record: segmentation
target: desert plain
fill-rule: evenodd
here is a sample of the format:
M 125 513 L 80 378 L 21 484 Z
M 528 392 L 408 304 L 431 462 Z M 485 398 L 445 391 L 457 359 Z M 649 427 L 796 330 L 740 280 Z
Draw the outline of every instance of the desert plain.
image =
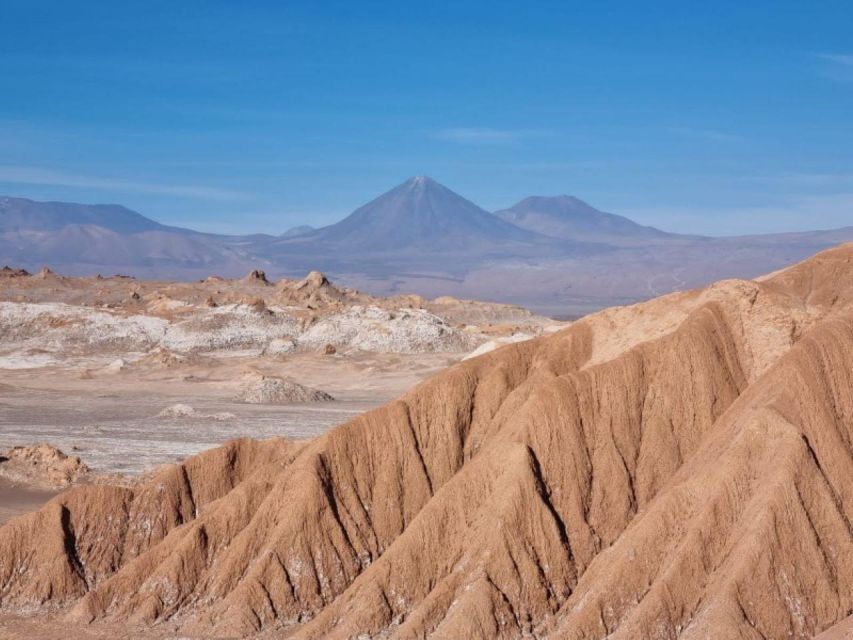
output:
M 258 270 L 241 279 L 172 283 L 5 272 L 0 317 L 3 323 L 3 427 L 17 442 L 0 460 L 7 522 L 0 529 L 0 629 L 11 638 L 269 638 L 680 638 L 844 638 L 853 612 L 852 499 L 853 246 L 844 245 L 754 280 L 727 280 L 559 324 L 514 306 L 412 296 L 378 298 L 335 286 L 320 273 L 272 283 Z

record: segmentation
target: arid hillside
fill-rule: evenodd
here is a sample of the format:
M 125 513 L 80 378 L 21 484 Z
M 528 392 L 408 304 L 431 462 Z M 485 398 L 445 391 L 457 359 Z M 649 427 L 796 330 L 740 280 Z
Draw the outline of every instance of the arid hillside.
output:
M 119 625 L 139 637 L 178 634 L 189 637 L 402 638 L 731 639 L 811 638 L 853 614 L 853 246 L 848 244 L 757 281 L 734 280 L 588 316 L 558 333 L 510 345 L 453 366 L 397 399 L 308 442 L 239 440 L 153 472 L 130 486 L 89 485 L 65 490 L 38 512 L 16 518 L 0 529 L 0 615 L 37 630 L 34 614 L 50 612 L 50 622 L 81 638 Z

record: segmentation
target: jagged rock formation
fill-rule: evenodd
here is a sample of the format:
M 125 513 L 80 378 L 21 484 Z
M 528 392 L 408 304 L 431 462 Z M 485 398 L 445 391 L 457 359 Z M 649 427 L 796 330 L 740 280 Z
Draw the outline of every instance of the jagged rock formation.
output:
M 264 285 L 270 284 L 266 276 L 266 273 L 262 270 L 254 269 L 247 274 L 243 281 L 250 284 L 254 283 Z
M 186 635 L 231 637 L 284 629 L 295 638 L 498 638 L 543 637 L 582 639 L 809 638 L 853 613 L 853 246 L 845 245 L 761 281 L 732 281 L 590 316 L 551 336 L 514 344 L 457 365 L 398 399 L 305 444 L 239 441 L 163 470 L 135 488 L 83 487 L 64 492 L 39 512 L 14 520 L 0 530 L 0 603 L 5 609 L 67 605 L 69 620 L 88 623 L 111 620 L 145 625 L 171 619 Z

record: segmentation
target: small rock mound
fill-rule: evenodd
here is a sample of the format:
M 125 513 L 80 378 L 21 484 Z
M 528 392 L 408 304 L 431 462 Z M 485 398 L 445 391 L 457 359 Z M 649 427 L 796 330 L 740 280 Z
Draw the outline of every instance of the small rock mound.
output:
M 304 386 L 290 379 L 258 374 L 250 374 L 246 382 L 235 400 L 239 402 L 254 404 L 282 404 L 312 402 L 326 402 L 334 399 L 331 395 L 323 391 Z
M 45 443 L 41 443 L 33 446 L 23 447 L 14 447 L 0 454 L 0 474 L 13 482 L 45 488 L 63 488 L 82 480 L 92 472 L 77 456 L 69 456 L 57 448 Z
M 295 285 L 295 289 L 300 290 L 317 290 L 325 286 L 331 286 L 331 284 L 327 277 L 322 272 L 316 271 L 310 271 L 306 277 Z
M 217 421 L 227 421 L 236 417 L 233 413 L 223 412 L 210 414 L 206 414 L 196 411 L 192 406 L 179 403 L 163 409 L 158 415 L 159 418 L 168 419 L 183 419 L 187 418 L 212 420 Z
M 162 410 L 158 415 L 159 418 L 171 419 L 191 417 L 195 417 L 197 413 L 193 407 L 185 404 L 176 404 Z
M 310 308 L 320 307 L 340 303 L 355 295 L 355 292 L 338 288 L 322 273 L 318 271 L 311 271 L 302 280 L 281 280 L 278 285 L 280 302 L 306 305 Z
M 126 368 L 127 364 L 125 360 L 121 358 L 117 358 L 101 370 L 106 373 L 118 373 L 122 371 Z
M 291 338 L 278 338 L 271 341 L 270 342 L 264 352 L 265 355 L 274 356 L 288 354 L 296 350 L 297 346 L 296 341 Z

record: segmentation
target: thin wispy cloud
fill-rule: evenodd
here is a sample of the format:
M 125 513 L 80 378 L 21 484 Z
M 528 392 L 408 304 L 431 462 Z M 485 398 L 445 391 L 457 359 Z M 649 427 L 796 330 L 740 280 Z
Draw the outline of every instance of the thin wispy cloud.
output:
M 440 140 L 464 144 L 505 144 L 517 142 L 524 138 L 542 133 L 541 131 L 524 129 L 520 130 L 510 130 L 479 127 L 455 127 L 439 129 L 433 132 L 431 137 Z
M 739 142 L 745 140 L 743 136 L 731 132 L 712 129 L 683 126 L 673 126 L 669 128 L 670 133 L 680 136 L 699 140 L 703 140 L 713 142 Z
M 317 228 L 338 222 L 353 211 L 349 209 L 283 210 L 275 209 L 270 211 L 257 211 L 230 213 L 223 215 L 207 215 L 203 218 L 191 217 L 170 219 L 169 224 L 204 232 L 231 235 L 244 235 L 254 233 L 280 234 L 294 227 L 306 225 Z
M 841 65 L 853 67 L 853 54 L 822 53 L 815 54 L 818 58 Z
M 853 188 L 853 173 L 817 173 L 795 172 L 776 175 L 750 177 L 745 179 L 755 182 L 759 182 L 776 185 L 792 185 L 800 187 L 811 187 L 823 189 L 848 189 Z
M 814 56 L 822 62 L 817 70 L 817 74 L 828 80 L 846 85 L 853 81 L 853 54 L 849 53 L 815 53 Z
M 155 195 L 166 195 L 180 197 L 211 200 L 242 200 L 248 196 L 244 193 L 212 187 L 196 185 L 183 185 L 130 181 L 118 179 L 73 174 L 37 167 L 14 165 L 0 165 L 0 183 L 37 185 L 145 193 Z

